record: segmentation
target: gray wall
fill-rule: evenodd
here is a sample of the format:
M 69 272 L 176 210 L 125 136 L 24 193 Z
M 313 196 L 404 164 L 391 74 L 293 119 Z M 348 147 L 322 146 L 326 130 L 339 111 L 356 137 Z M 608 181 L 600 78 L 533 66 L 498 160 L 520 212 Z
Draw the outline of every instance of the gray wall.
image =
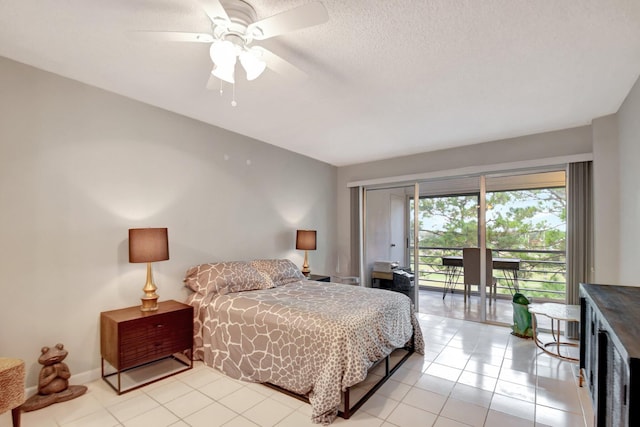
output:
M 619 146 L 618 118 L 615 114 L 594 120 L 592 124 L 594 161 L 593 165 L 594 183 L 594 267 L 592 278 L 595 283 L 619 283 L 619 248 L 620 240 L 619 225 L 620 199 Z
M 270 257 L 288 257 L 301 266 L 303 253 L 295 250 L 295 228 L 318 229 L 318 250 L 308 253 L 312 272 L 330 274 L 335 261 L 335 234 L 336 168 L 300 155 L 15 62 L 0 57 L 0 325 L 0 355 L 23 358 L 27 364 L 29 386 L 34 385 L 41 366 L 36 363 L 42 346 L 63 343 L 69 351 L 68 363 L 76 382 L 96 375 L 100 363 L 99 344 L 99 312 L 139 304 L 146 273 L 145 264 L 128 264 L 127 231 L 135 227 L 169 227 L 170 260 L 153 264 L 160 300 L 175 299 L 183 302 L 188 294 L 181 281 L 188 267 L 202 262 Z
M 619 252 L 619 268 L 620 274 L 619 279 L 621 284 L 640 285 L 640 280 L 637 263 L 640 252 L 640 149 L 640 79 L 638 79 L 618 112 L 619 136 L 619 175 L 620 189 L 619 228 L 620 241 Z

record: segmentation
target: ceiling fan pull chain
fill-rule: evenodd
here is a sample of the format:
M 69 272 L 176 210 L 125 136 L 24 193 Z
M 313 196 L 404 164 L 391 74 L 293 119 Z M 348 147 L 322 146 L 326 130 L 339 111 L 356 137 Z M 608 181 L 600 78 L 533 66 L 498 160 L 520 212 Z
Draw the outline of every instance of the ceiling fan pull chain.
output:
M 232 85 L 232 101 L 231 103 L 232 107 L 236 107 L 237 105 L 237 103 L 235 99 L 235 81 Z
M 220 89 L 219 91 L 221 97 L 223 93 L 223 82 L 224 81 L 220 80 Z

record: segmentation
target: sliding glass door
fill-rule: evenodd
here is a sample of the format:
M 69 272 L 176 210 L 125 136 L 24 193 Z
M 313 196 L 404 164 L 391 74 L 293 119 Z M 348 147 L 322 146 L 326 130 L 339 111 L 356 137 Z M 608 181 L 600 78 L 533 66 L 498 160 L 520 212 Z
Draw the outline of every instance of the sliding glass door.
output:
M 467 319 L 512 324 L 511 298 L 518 291 L 537 301 L 564 301 L 566 292 L 566 201 L 565 172 L 561 170 L 496 174 L 422 181 L 417 185 L 366 189 L 364 209 L 365 225 L 363 232 L 365 244 L 364 273 L 366 285 L 372 285 L 379 274 L 371 273 L 385 266 L 377 261 L 393 261 L 412 273 L 420 297 L 416 297 L 416 305 L 422 303 L 423 313 L 435 308 L 437 314 Z M 481 272 L 478 282 L 465 287 L 463 259 L 463 248 L 486 248 L 490 251 L 481 264 L 482 269 L 492 268 L 491 277 Z
M 567 198 L 566 193 L 566 181 L 564 171 L 554 172 L 522 175 L 515 177 L 487 177 L 487 242 L 494 250 L 494 256 L 519 259 L 520 263 L 516 283 L 506 280 L 498 288 L 499 295 L 508 296 L 517 290 L 533 300 L 564 302 L 566 297 Z M 518 289 L 513 288 L 514 283 Z

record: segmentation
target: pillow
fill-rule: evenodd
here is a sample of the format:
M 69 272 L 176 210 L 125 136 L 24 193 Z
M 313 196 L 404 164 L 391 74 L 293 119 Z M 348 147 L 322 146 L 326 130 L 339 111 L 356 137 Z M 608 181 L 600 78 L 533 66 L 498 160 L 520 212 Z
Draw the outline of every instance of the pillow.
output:
M 223 295 L 228 293 L 273 288 L 274 284 L 267 275 L 261 273 L 244 261 L 233 261 L 229 262 L 223 262 L 203 264 L 192 267 L 186 272 L 186 276 L 184 280 L 185 285 L 195 292 L 205 295 L 212 293 Z
M 305 280 L 305 277 L 296 265 L 291 261 L 287 259 L 260 259 L 251 261 L 249 264 L 259 271 L 267 274 L 275 286 L 279 286 L 296 281 Z

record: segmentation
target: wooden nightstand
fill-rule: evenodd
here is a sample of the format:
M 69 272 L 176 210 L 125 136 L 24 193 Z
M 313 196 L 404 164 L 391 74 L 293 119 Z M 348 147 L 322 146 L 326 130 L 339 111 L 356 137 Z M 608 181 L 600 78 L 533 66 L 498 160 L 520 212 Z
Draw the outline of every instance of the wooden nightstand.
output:
M 330 282 L 330 276 L 311 274 L 306 278 L 309 280 L 311 280 L 321 282 Z
M 120 394 L 172 375 L 192 368 L 193 326 L 193 307 L 173 300 L 158 302 L 159 310 L 152 312 L 142 312 L 138 306 L 103 312 L 100 315 L 101 347 L 101 362 L 102 378 Z M 105 361 L 116 371 L 105 375 Z

